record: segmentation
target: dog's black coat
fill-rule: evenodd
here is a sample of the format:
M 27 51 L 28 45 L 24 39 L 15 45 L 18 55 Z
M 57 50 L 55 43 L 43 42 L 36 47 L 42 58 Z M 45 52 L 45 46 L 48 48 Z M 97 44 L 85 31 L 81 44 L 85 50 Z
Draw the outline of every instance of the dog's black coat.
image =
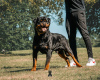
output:
M 52 55 L 52 51 L 56 51 L 60 54 L 64 53 L 65 51 L 65 55 L 69 56 L 68 55 L 68 53 L 72 53 L 70 54 L 73 55 L 72 50 L 70 48 L 66 39 L 63 35 L 55 33 L 51 33 L 49 30 L 49 27 L 45 33 L 38 35 L 37 31 L 36 30 L 36 26 L 42 22 L 39 20 L 44 19 L 46 20 L 46 23 L 50 23 L 50 19 L 45 17 L 40 17 L 36 19 L 35 19 L 34 23 L 35 21 L 35 34 L 33 44 L 33 67 L 35 64 L 35 59 L 37 59 L 37 54 L 39 50 L 40 52 L 46 54 L 46 65 L 47 65 L 49 61 L 50 63 L 50 59 Z M 45 27 L 45 23 L 44 26 L 41 27 Z
M 45 34 L 41 34 L 40 36 L 36 35 L 35 34 L 34 39 L 33 46 L 36 46 L 38 51 L 42 52 L 40 53 L 49 54 L 47 53 L 49 49 L 50 51 L 51 49 L 51 53 L 53 51 L 66 50 L 66 51 L 71 53 L 71 51 L 69 47 L 68 46 L 67 40 L 66 39 L 63 35 L 55 33 L 51 33 L 48 29 Z M 46 48 L 47 45 L 48 48 Z
M 66 50 L 68 52 L 72 53 L 72 52 L 65 37 L 63 35 L 56 33 L 51 33 L 48 28 L 47 30 L 44 34 L 38 35 L 36 31 L 36 28 L 35 30 L 35 34 L 33 42 L 33 50 L 35 45 L 36 46 L 38 51 L 42 51 L 40 52 L 47 54 L 48 50 L 54 51 L 58 51 L 59 49 L 62 50 Z M 35 28 L 37 24 L 40 24 L 38 23 L 42 21 L 39 20 L 44 19 L 46 19 L 48 24 L 49 22 L 50 24 L 50 18 L 42 17 L 37 17 L 39 18 L 35 19 L 34 23 L 35 21 Z M 49 48 L 44 47 L 46 46 Z

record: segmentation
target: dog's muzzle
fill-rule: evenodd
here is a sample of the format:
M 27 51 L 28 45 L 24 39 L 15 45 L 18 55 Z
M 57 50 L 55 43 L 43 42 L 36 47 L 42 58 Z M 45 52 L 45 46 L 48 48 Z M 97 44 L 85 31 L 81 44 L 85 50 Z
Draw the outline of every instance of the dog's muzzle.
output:
M 41 34 L 43 34 L 49 29 L 50 23 L 44 22 L 42 22 L 36 26 L 37 33 L 40 35 Z

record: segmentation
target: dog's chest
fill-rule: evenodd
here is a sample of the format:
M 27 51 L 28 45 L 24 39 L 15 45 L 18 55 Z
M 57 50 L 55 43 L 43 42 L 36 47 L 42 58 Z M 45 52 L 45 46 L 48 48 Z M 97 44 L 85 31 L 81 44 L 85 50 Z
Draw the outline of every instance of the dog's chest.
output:
M 42 38 L 44 39 L 40 39 L 39 46 L 44 47 L 42 46 L 47 46 L 48 42 L 48 38 Z
M 38 41 L 37 46 L 41 49 L 47 49 L 48 45 L 48 37 L 42 36 L 44 37 L 39 38 Z

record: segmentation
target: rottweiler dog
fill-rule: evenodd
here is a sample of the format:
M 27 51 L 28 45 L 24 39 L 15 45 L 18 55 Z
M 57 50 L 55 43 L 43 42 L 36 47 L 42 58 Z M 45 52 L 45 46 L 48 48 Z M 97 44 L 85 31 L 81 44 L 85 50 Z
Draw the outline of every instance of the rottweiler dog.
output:
M 57 52 L 60 57 L 63 58 L 67 63 L 69 68 L 70 66 L 70 64 L 68 56 L 71 56 L 74 61 L 78 67 L 82 67 L 81 66 L 77 61 L 75 58 L 71 49 L 69 46 L 69 45 L 66 39 L 63 35 L 56 33 L 51 33 L 49 30 L 50 22 L 50 18 L 44 17 L 38 17 L 32 21 L 35 23 L 35 28 L 34 26 L 35 30 L 35 34 L 33 42 L 33 69 L 32 67 L 31 71 L 36 71 L 37 55 L 38 51 L 42 52 L 40 53 L 46 54 L 46 59 L 45 70 L 48 70 L 49 69 L 49 65 L 52 54 L 53 51 Z

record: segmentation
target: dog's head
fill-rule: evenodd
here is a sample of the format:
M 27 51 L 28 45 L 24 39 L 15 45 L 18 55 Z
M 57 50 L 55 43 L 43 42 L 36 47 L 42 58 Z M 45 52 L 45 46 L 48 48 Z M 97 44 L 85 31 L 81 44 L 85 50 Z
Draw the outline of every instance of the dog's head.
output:
M 35 29 L 38 34 L 38 35 L 43 34 L 49 29 L 50 23 L 50 18 L 44 17 L 38 17 L 32 21 L 35 23 Z

